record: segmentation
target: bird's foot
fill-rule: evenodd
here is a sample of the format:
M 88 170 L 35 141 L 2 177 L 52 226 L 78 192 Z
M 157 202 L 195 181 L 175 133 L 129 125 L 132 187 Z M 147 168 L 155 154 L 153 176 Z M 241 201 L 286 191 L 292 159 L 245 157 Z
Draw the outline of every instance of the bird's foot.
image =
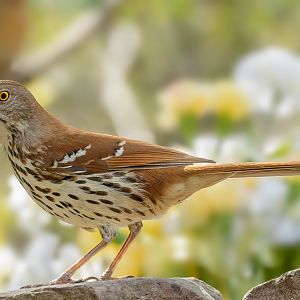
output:
M 104 272 L 100 277 L 98 280 L 101 281 L 108 280 L 112 280 L 121 279 L 132 278 L 136 276 L 129 275 L 120 277 L 114 277 L 110 276 L 113 274 L 106 272 Z
M 49 285 L 57 285 L 64 284 L 79 283 L 84 281 L 81 279 L 77 280 L 73 280 L 69 274 L 68 273 L 64 273 L 56 279 L 53 280 L 49 282 Z
M 80 283 L 86 281 L 82 279 L 77 280 L 73 280 L 70 275 L 66 274 L 62 274 L 61 276 L 56 279 L 53 280 L 47 283 L 42 283 L 38 284 L 28 285 L 21 287 L 21 289 L 30 288 L 44 287 L 48 286 L 65 284 Z
M 42 283 L 38 284 L 28 285 L 21 287 L 21 289 L 32 288 L 45 287 L 54 285 L 69 284 L 79 283 L 90 282 L 102 281 L 107 280 L 112 280 L 121 279 L 132 278 L 136 276 L 129 275 L 121 277 L 112 277 L 111 274 L 107 273 L 104 272 L 99 278 L 94 276 L 91 276 L 84 279 L 74 280 L 67 274 L 64 274 L 57 278 L 47 283 Z

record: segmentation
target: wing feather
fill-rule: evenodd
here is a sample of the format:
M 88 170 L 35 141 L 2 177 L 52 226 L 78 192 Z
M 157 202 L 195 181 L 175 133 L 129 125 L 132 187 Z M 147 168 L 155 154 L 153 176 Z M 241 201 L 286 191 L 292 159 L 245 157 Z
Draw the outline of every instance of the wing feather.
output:
M 215 163 L 212 160 L 196 157 L 171 148 L 161 146 L 109 135 L 80 132 L 76 132 L 72 134 L 68 133 L 68 142 L 63 138 L 58 138 L 45 143 L 47 150 L 44 157 L 45 165 L 45 169 L 50 169 L 54 172 L 65 173 L 82 173 L 91 174 L 126 169 L 153 168 L 162 168 L 188 165 L 196 163 Z

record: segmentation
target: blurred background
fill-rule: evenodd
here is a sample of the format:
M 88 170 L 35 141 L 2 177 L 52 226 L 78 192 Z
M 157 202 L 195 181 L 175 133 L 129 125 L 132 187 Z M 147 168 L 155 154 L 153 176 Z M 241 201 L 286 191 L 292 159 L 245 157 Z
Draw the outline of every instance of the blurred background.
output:
M 169 146 L 222 162 L 276 160 L 300 160 L 300 133 L 299 129 L 300 105 L 300 38 L 300 2 L 295 0 L 262 0 L 245 1 L 195 0 L 149 1 L 129 0 L 0 0 L 0 79 L 17 79 L 30 89 L 42 105 L 58 117 L 74 126 L 93 131 L 121 135 Z M 122 261 L 115 275 L 156 276 L 167 277 L 192 276 L 202 279 L 220 290 L 227 299 L 240 299 L 249 288 L 284 272 L 300 266 L 300 177 L 288 178 L 277 178 L 229 180 L 195 194 L 182 204 L 173 208 L 162 219 L 144 222 L 143 233 L 132 246 Z M 0 285 L 2 291 L 53 279 L 95 245 L 99 240 L 99 234 L 86 232 L 59 222 L 38 207 L 26 194 L 13 175 L 8 161 L 1 151 L 0 194 Z M 116 254 L 128 233 L 127 229 L 120 229 L 116 241 L 76 274 L 77 278 L 100 274 Z

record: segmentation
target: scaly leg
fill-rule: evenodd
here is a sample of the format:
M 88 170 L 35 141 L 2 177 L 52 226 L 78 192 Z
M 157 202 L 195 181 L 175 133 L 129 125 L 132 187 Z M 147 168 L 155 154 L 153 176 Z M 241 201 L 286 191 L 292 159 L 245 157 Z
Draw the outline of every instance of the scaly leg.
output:
M 105 226 L 99 226 L 98 228 L 100 233 L 102 237 L 102 241 L 91 250 L 83 257 L 77 262 L 68 269 L 60 276 L 56 279 L 50 282 L 50 284 L 63 284 L 73 282 L 72 277 L 74 273 L 90 259 L 102 249 L 108 245 L 114 238 L 116 234 L 115 229 L 111 226 L 107 225 Z
M 106 270 L 105 270 L 100 279 L 102 280 L 111 279 L 111 275 L 112 275 L 119 262 L 127 250 L 129 246 L 139 233 L 141 230 L 142 226 L 142 222 L 138 222 L 128 226 L 130 233 L 128 237 L 118 253 L 112 262 Z

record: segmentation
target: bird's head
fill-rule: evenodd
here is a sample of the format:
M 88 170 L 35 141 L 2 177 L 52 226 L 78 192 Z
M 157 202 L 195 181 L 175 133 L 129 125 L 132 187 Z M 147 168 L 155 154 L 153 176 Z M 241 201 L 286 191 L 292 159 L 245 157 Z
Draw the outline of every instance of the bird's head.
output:
M 35 135 L 36 136 L 44 134 L 47 127 L 54 118 L 49 115 L 38 103 L 33 96 L 24 86 L 17 82 L 5 80 L 0 80 L 0 144 L 5 144 L 7 138 L 7 134 L 13 131 L 22 133 L 22 135 L 32 141 Z
M 0 123 L 6 127 L 11 125 L 18 126 L 24 126 L 26 122 L 27 122 L 33 118 L 37 112 L 38 104 L 33 96 L 24 86 L 17 82 L 4 80 L 0 80 Z

